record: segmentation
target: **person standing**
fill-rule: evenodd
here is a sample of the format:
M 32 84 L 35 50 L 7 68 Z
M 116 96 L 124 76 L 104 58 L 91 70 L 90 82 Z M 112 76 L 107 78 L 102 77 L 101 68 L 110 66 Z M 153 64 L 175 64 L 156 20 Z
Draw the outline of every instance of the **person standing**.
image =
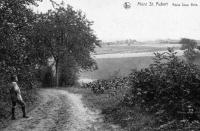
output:
M 18 81 L 18 79 L 16 75 L 12 75 L 11 78 L 11 82 L 9 84 L 10 89 L 10 93 L 12 104 L 12 115 L 11 119 L 14 120 L 16 119 L 15 114 L 16 103 L 17 105 L 18 103 L 21 107 L 23 113 L 23 117 L 25 118 L 29 118 L 28 117 L 26 114 L 25 107 L 25 103 L 22 98 L 20 89 L 17 83 Z

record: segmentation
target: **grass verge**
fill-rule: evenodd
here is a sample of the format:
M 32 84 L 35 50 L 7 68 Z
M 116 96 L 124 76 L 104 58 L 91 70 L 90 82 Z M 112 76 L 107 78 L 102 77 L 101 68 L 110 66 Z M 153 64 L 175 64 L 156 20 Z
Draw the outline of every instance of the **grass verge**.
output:
M 119 125 L 123 128 L 128 131 L 150 131 L 150 128 L 154 126 L 155 124 L 154 117 L 151 115 L 144 112 L 140 109 L 137 107 L 132 108 L 126 106 L 122 103 L 123 97 L 128 90 L 129 89 L 123 89 L 115 90 L 109 89 L 111 90 L 107 90 L 102 94 L 94 94 L 90 89 L 76 88 L 67 88 L 68 91 L 75 93 L 82 94 L 83 98 L 82 99 L 84 103 L 88 107 L 92 110 L 100 110 L 101 112 L 104 116 L 104 121 L 110 123 Z

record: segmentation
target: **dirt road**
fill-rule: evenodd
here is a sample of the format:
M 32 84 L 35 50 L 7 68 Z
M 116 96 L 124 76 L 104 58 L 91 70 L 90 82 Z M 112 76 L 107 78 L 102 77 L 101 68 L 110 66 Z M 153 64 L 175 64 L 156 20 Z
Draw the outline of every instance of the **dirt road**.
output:
M 84 105 L 82 102 L 80 94 L 76 94 L 70 93 L 69 92 L 65 90 L 47 89 L 43 89 L 40 91 L 42 98 L 41 103 L 33 110 L 28 114 L 31 117 L 27 119 L 21 118 L 19 118 L 11 123 L 4 131 L 122 131 L 118 126 L 107 124 L 104 123 L 102 117 L 99 112 L 95 112 L 90 110 L 86 107 Z

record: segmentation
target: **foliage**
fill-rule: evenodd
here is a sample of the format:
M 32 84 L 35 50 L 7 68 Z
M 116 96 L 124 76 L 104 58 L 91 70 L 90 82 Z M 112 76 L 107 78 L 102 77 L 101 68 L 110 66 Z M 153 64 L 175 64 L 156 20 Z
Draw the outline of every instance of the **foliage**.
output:
M 36 5 L 36 0 L 1 0 L 0 5 L 0 37 L 1 35 L 0 44 L 0 67 L 1 85 L 5 84 L 8 82 L 10 75 L 14 73 L 18 75 L 21 81 L 21 85 L 25 88 L 32 88 L 36 79 L 35 74 L 38 70 L 36 69 L 37 65 L 44 64 L 46 59 L 45 55 L 43 54 L 38 54 L 40 53 L 37 48 L 36 45 L 33 41 L 31 36 L 33 27 L 33 23 L 35 19 L 35 15 L 31 10 L 26 7 L 29 5 Z
M 186 57 L 188 61 L 192 61 L 196 58 L 195 57 L 200 53 L 195 50 L 197 47 L 197 42 L 196 41 L 191 39 L 190 39 L 185 38 L 181 39 L 179 43 L 183 45 L 182 46 L 181 49 L 186 51 L 184 51 L 184 56 Z
M 93 82 L 84 84 L 82 87 L 83 88 L 91 88 L 91 89 L 94 93 L 99 94 L 104 93 L 105 90 L 111 89 L 115 90 L 116 89 L 123 88 L 127 88 L 128 82 L 128 77 L 123 77 L 125 78 L 117 78 L 102 80 L 97 80 Z
M 182 38 L 179 43 L 182 44 L 181 50 L 182 48 L 182 50 L 187 49 L 193 49 L 197 47 L 197 42 L 195 40 L 184 38 Z
M 11 73 L 16 72 L 14 73 L 20 72 L 26 68 L 28 72 L 30 68 L 31 65 L 32 67 L 36 65 L 38 59 L 33 54 L 32 50 L 34 50 L 33 45 L 30 44 L 30 40 L 28 35 L 30 31 L 31 33 L 32 27 L 32 23 L 35 18 L 34 14 L 31 10 L 27 8 L 27 5 L 34 4 L 35 4 L 35 0 L 22 0 L 24 1 L 18 0 L 9 0 L 11 1 L 6 0 L 2 0 L 0 4 L 0 15 L 0 37 L 1 35 L 0 44 L 0 59 L 1 73 Z
M 52 71 L 52 66 L 43 66 L 42 68 L 41 66 L 39 73 L 38 71 L 38 75 L 37 75 L 42 84 L 42 87 L 53 87 L 54 85 L 53 84 L 54 78 L 53 69 Z
M 54 58 L 56 68 L 57 86 L 59 81 L 58 79 L 59 77 L 58 70 L 61 63 L 60 61 L 64 59 L 64 56 L 68 55 L 75 60 L 75 66 L 78 66 L 84 69 L 88 69 L 95 68 L 96 64 L 94 60 L 89 53 L 94 52 L 95 45 L 99 45 L 99 41 L 94 34 L 92 29 L 91 28 L 92 22 L 88 21 L 85 15 L 80 11 L 75 11 L 69 4 L 65 9 L 64 4 L 60 4 L 62 5 L 56 5 L 59 7 L 52 10 L 50 10 L 46 13 L 42 14 L 42 13 L 37 15 L 37 21 L 35 21 L 34 29 L 35 39 L 41 47 L 42 48 L 46 49 L 50 55 L 50 56 Z
M 59 86 L 70 86 L 75 85 L 76 82 L 78 78 L 77 79 L 78 67 L 77 68 L 76 63 L 74 59 L 69 55 L 65 55 L 63 60 L 60 61 L 59 74 L 60 74 L 59 78 L 60 76 L 59 81 Z
M 198 131 L 200 130 L 199 121 L 193 121 L 191 122 L 187 120 L 183 120 L 179 121 L 177 120 L 174 120 L 170 121 L 165 124 L 160 125 L 158 128 L 155 128 L 151 130 L 158 131 L 170 131 L 168 130 L 177 131 Z
M 119 125 L 126 130 L 131 131 L 138 130 L 142 130 L 153 125 L 154 121 L 153 117 L 147 113 L 145 113 L 140 110 L 136 108 L 129 107 L 125 104 L 123 103 L 123 99 L 125 94 L 131 90 L 128 87 L 128 77 L 124 78 L 116 78 L 104 80 L 98 81 L 100 82 L 94 81 L 93 83 L 85 84 L 86 85 L 81 88 L 79 93 L 83 94 L 83 100 L 86 99 L 85 103 L 86 103 L 88 107 L 92 108 L 99 109 L 101 110 L 103 115 L 104 115 L 104 121 L 107 123 L 114 123 Z M 105 88 L 103 91 L 103 93 L 99 91 L 95 93 L 94 90 L 90 91 L 92 85 L 93 86 L 98 86 L 100 85 Z
M 149 112 L 155 113 L 158 119 L 158 122 L 162 123 L 170 120 L 177 119 L 183 119 L 183 117 L 192 120 L 198 119 L 196 112 L 198 112 L 199 107 L 200 91 L 200 71 L 198 67 L 192 63 L 188 63 L 182 60 L 177 57 L 175 52 L 170 48 L 168 51 L 162 54 L 158 53 L 155 53 L 154 63 L 147 68 L 143 69 L 139 71 L 133 71 L 130 75 L 130 84 L 132 91 L 126 95 L 124 101 L 126 105 L 133 106 L 139 106 Z M 192 108 L 192 113 L 188 115 L 188 111 Z
M 37 51 L 36 45 L 33 41 L 31 36 L 33 28 L 33 23 L 36 17 L 35 16 L 31 9 L 27 8 L 27 6 L 32 5 L 36 5 L 36 1 L 41 1 L 39 0 L 1 0 L 0 3 L 0 97 L 0 120 L 8 117 L 10 113 L 10 100 L 9 93 L 7 85 L 10 80 L 10 74 L 17 74 L 19 78 L 19 86 L 21 87 L 23 96 L 27 104 L 34 99 L 35 94 L 32 89 L 38 87 L 39 83 L 37 82 L 36 73 L 38 72 L 37 65 L 44 64 L 46 59 L 45 55 L 41 54 Z

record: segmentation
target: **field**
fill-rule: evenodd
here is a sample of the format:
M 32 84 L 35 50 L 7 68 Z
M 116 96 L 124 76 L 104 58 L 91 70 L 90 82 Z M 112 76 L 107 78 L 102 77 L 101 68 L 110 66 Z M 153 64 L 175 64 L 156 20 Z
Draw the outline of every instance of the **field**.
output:
M 82 72 L 81 74 L 81 78 L 94 79 L 106 79 L 112 76 L 113 75 L 117 75 L 124 76 L 129 74 L 132 68 L 133 69 L 140 69 L 148 66 L 148 65 L 152 63 L 152 57 L 133 57 L 131 58 L 120 58 L 102 59 L 96 59 L 96 61 L 98 65 L 98 70 L 92 71 Z
M 173 47 L 174 49 L 178 49 L 180 48 L 180 44 L 169 44 L 167 43 L 157 44 L 139 43 L 141 44 L 127 45 L 103 45 L 100 47 L 98 47 L 94 50 L 96 51 L 95 55 L 106 54 L 123 53 L 135 53 L 144 52 L 148 52 L 163 51 L 167 49 L 167 47 Z
M 98 69 L 94 71 L 84 71 L 80 73 L 80 80 L 87 81 L 98 79 L 106 79 L 111 77 L 114 75 L 121 76 L 125 76 L 129 74 L 132 69 L 141 69 L 146 67 L 150 64 L 151 64 L 153 60 L 152 61 L 153 56 L 148 54 L 153 54 L 153 52 L 162 51 L 166 51 L 168 47 L 172 47 L 176 50 L 180 48 L 180 44 L 171 44 L 165 43 L 159 44 L 155 44 L 149 43 L 151 44 L 145 43 L 141 43 L 143 44 L 125 45 L 104 45 L 101 47 L 96 48 L 96 52 L 94 55 L 96 61 L 98 66 Z

